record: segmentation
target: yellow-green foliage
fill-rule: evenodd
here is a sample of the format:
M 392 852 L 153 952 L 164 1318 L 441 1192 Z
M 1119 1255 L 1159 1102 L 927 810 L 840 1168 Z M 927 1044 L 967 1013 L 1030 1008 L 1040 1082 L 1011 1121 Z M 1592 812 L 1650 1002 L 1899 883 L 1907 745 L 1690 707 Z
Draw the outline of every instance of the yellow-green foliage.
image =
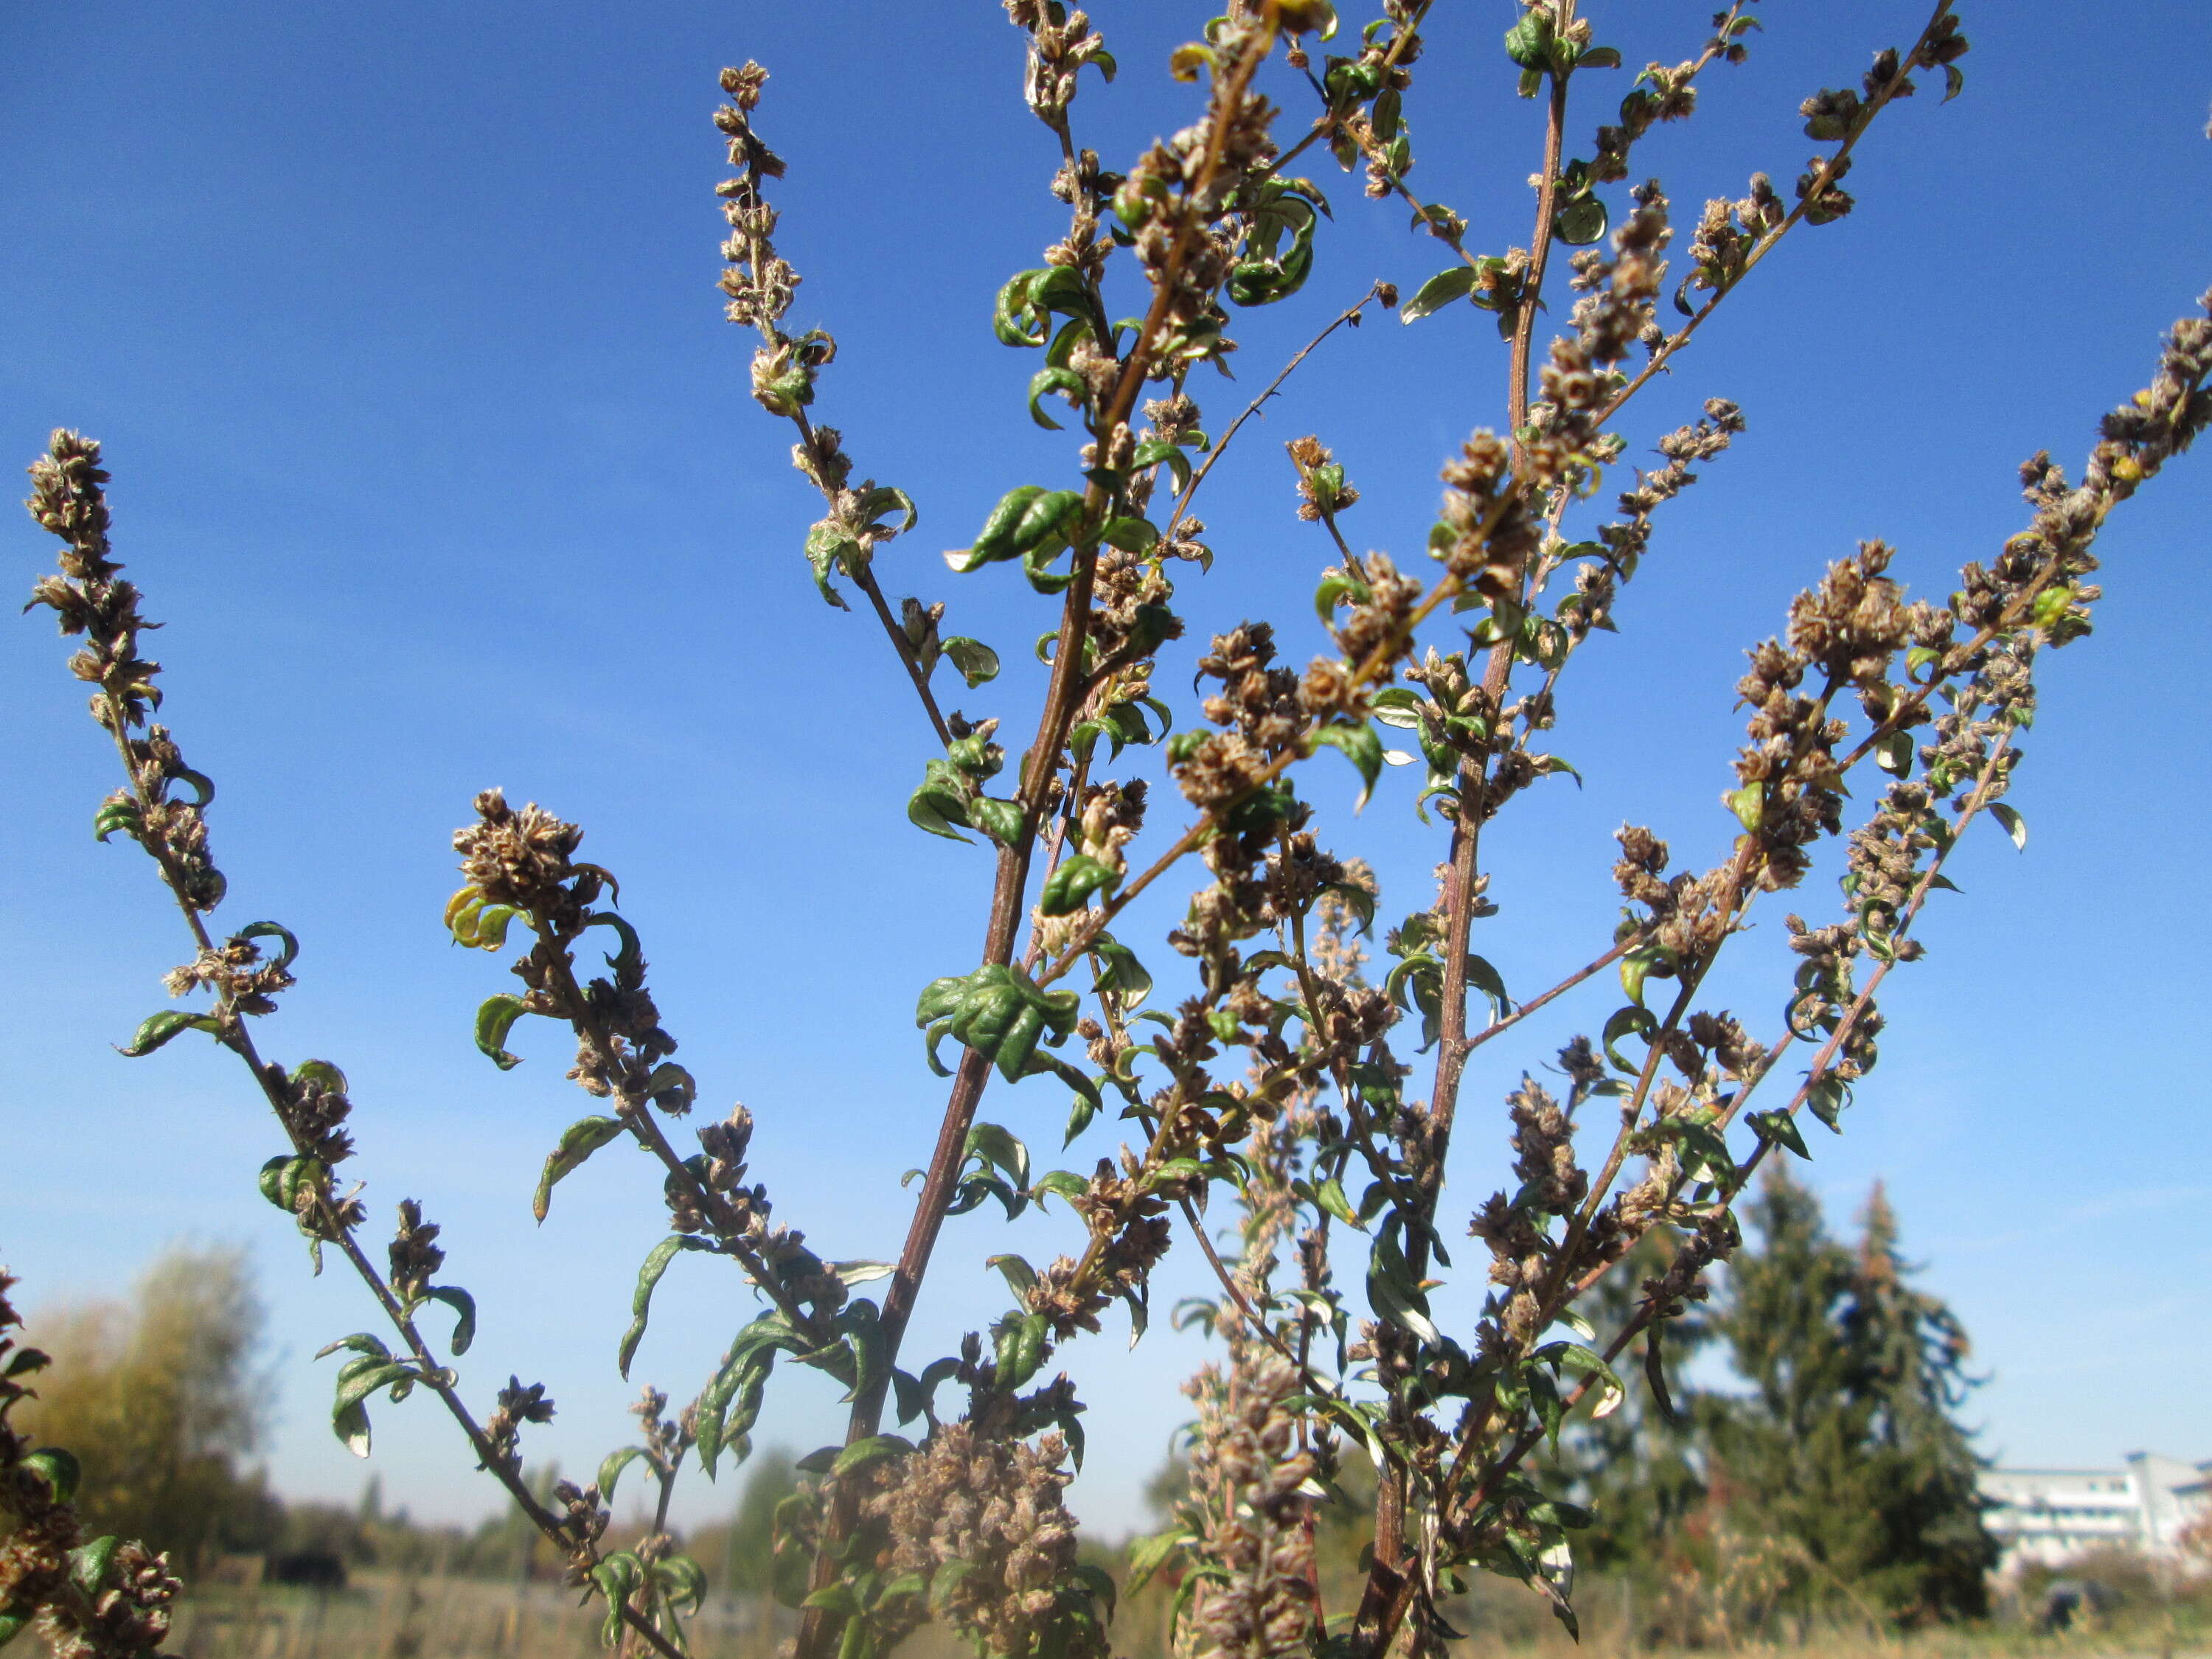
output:
M 29 1320 L 29 1335 L 55 1359 L 21 1417 L 39 1441 L 70 1447 L 84 1468 L 77 1504 L 88 1533 L 137 1537 L 183 1565 L 209 1546 L 251 1543 L 272 1505 L 255 1476 L 242 1475 L 238 1463 L 258 1443 L 266 1413 L 263 1389 L 251 1365 L 263 1318 L 244 1253 L 229 1248 L 173 1248 L 149 1267 L 127 1303 L 82 1303 L 41 1310 Z

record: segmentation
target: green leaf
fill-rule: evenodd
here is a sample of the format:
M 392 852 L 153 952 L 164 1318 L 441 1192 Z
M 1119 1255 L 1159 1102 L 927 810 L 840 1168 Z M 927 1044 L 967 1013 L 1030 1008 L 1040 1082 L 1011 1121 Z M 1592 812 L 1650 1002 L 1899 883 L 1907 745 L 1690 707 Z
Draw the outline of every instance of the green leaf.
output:
M 1420 695 L 1405 687 L 1391 687 L 1376 694 L 1372 700 L 1375 718 L 1379 723 L 1396 728 L 1419 731 L 1423 727 L 1419 711 L 1426 702 Z
M 299 945 L 296 937 L 288 929 L 275 921 L 262 921 L 251 923 L 232 937 L 240 939 L 274 938 L 281 941 L 282 949 L 274 959 L 274 965 L 280 969 L 288 968 L 299 954 Z
M 487 999 L 478 1009 L 475 1024 L 475 1041 L 479 1051 L 489 1057 L 502 1072 L 520 1064 L 520 1057 L 507 1052 L 504 1046 L 515 1023 L 527 1011 L 520 999 L 503 993 Z
M 918 521 L 918 510 L 911 498 L 904 490 L 891 486 L 877 486 L 866 490 L 860 501 L 858 511 L 859 520 L 874 528 L 879 525 L 881 514 L 895 507 L 902 512 L 901 522 L 896 526 L 882 526 L 887 534 L 895 535 L 911 531 Z
M 70 1583 L 86 1598 L 96 1601 L 106 1584 L 113 1558 L 122 1540 L 115 1535 L 105 1535 L 70 1550 L 68 1554 Z
M 1340 900 L 1358 921 L 1360 933 L 1371 934 L 1375 910 L 1376 895 L 1368 889 L 1352 881 L 1326 884 L 1316 892 L 1316 898 L 1333 896 Z
M 332 1431 L 352 1454 L 365 1459 L 369 1454 L 371 1441 L 370 1424 L 365 1407 L 359 1401 L 333 1412 Z
M 971 689 L 993 680 L 1000 672 L 1000 659 L 994 649 L 982 642 L 966 636 L 953 636 L 942 641 L 943 653 L 954 665 Z
M 1759 832 L 1763 821 L 1765 800 L 1765 785 L 1755 781 L 1726 794 L 1723 799 L 1747 831 L 1755 836 Z
M 1099 990 L 1114 992 L 1121 998 L 1125 1012 L 1141 1004 L 1152 988 L 1152 977 L 1129 948 L 1103 933 L 1094 938 L 1090 948 L 1103 966 L 1096 981 Z
M 1620 52 L 1615 48 L 1608 46 L 1595 46 L 1583 51 L 1576 58 L 1574 67 L 1577 69 L 1617 69 L 1621 67 L 1622 60 Z
M 911 1455 L 915 1449 L 913 1443 L 898 1435 L 878 1434 L 854 1443 L 842 1449 L 835 1460 L 830 1471 L 832 1477 L 841 1476 L 889 1456 Z
M 72 1502 L 82 1478 L 82 1468 L 76 1457 L 64 1448 L 41 1448 L 20 1459 L 18 1468 L 40 1479 L 47 1486 L 56 1503 L 67 1504 Z
M 321 1160 L 311 1157 L 280 1155 L 265 1162 L 259 1173 L 257 1184 L 263 1195 L 274 1206 L 291 1214 L 297 1214 L 301 1189 L 319 1191 L 330 1171 Z
M 1024 1144 L 1000 1125 L 981 1121 L 971 1127 L 967 1137 L 964 1150 L 969 1157 L 979 1156 L 1009 1176 L 1017 1188 L 1027 1188 L 1030 1176 L 1030 1158 Z
M 1582 194 L 1571 198 L 1556 212 L 1553 233 L 1557 240 L 1571 246 L 1588 246 L 1603 238 L 1609 222 L 1607 209 L 1603 200 L 1594 194 Z
M 599 1466 L 595 1482 L 603 1502 L 611 1504 L 621 1474 L 631 1462 L 646 1455 L 644 1449 L 635 1445 L 620 1449 L 608 1455 Z
M 1076 992 L 1045 992 L 1018 969 L 1007 966 L 987 964 L 966 976 L 941 978 L 926 988 L 917 1005 L 916 1025 L 929 1028 L 931 1052 L 940 1037 L 948 1034 L 991 1059 L 1008 1082 L 1015 1082 L 1035 1071 L 1030 1063 L 1039 1042 L 1048 1035 L 1055 1042 L 1063 1041 L 1074 1029 L 1080 1002 Z
M 1123 1595 L 1134 1595 L 1177 1551 L 1194 1540 L 1187 1528 L 1176 1527 L 1159 1533 L 1138 1538 L 1129 1546 L 1129 1566 L 1121 1588 Z
M 1329 1215 L 1358 1230 L 1364 1231 L 1364 1227 L 1353 1209 L 1338 1176 L 1333 1176 L 1310 1188 L 1312 1198 L 1316 1206 Z
M 965 573 L 987 563 L 1018 556 L 1022 549 L 1014 541 L 1015 530 L 1031 505 L 1046 494 L 1041 486 L 1024 485 L 1009 491 L 993 509 L 971 547 L 947 553 L 946 561 L 954 570 Z
M 1178 494 L 1188 489 L 1192 475 L 1192 469 L 1188 459 L 1178 446 L 1164 439 L 1153 438 L 1139 443 L 1132 458 L 1132 471 L 1140 471 L 1161 464 L 1168 465 L 1174 489 Z
M 1048 876 L 1042 887 L 1039 908 L 1048 916 L 1067 915 L 1085 908 L 1094 893 L 1110 889 L 1120 882 L 1122 873 L 1086 854 L 1076 854 L 1063 860 Z
M 1085 1131 L 1096 1117 L 1101 1104 L 1095 1097 L 1087 1098 L 1079 1093 L 1072 1103 L 1064 1133 L 1063 1150 Z
M 696 1080 L 685 1067 L 672 1062 L 663 1062 L 648 1075 L 643 1091 L 647 1099 L 665 1110 L 678 1113 L 687 1110 L 696 1098 L 697 1086 Z
M 213 1017 L 176 1010 L 167 1010 L 150 1016 L 141 1024 L 129 1045 L 118 1048 L 118 1052 L 126 1057 L 142 1057 L 162 1047 L 185 1030 L 203 1030 L 212 1034 L 220 1032 L 220 1024 Z
M 1632 1005 L 1616 1011 L 1608 1019 L 1603 1030 L 1601 1042 L 1606 1058 L 1620 1072 L 1632 1077 L 1640 1074 L 1642 1066 L 1626 1060 L 1614 1046 L 1620 1037 L 1632 1033 L 1650 1038 L 1657 1030 L 1657 1019 L 1651 1011 L 1639 1005 Z
M 340 1369 L 331 1419 L 333 1432 L 356 1456 L 367 1457 L 370 1448 L 370 1427 L 365 1403 L 368 1397 L 380 1389 L 392 1388 L 398 1398 L 396 1385 L 404 1382 L 411 1387 L 418 1375 L 408 1365 L 365 1353 Z
M 1470 295 L 1478 275 L 1474 266 L 1462 262 L 1434 276 L 1424 283 L 1401 310 L 1401 323 L 1407 325 L 1436 313 L 1448 305 Z
M 342 1350 L 384 1360 L 390 1358 L 388 1349 L 383 1340 L 374 1334 L 363 1332 L 351 1334 L 325 1346 L 313 1357 L 318 1360 Z
M 105 844 L 112 835 L 119 830 L 137 838 L 143 828 L 143 820 L 140 810 L 136 802 L 126 800 L 106 803 L 96 812 L 94 827 L 95 841 Z
M 1748 1114 L 1747 1121 L 1762 1140 L 1780 1145 L 1800 1158 L 1810 1161 L 1811 1155 L 1790 1113 L 1779 1109 Z
M 467 1290 L 456 1286 L 431 1286 L 424 1293 L 426 1299 L 439 1301 L 456 1311 L 457 1322 L 449 1346 L 452 1352 L 457 1358 L 465 1354 L 471 1345 L 477 1330 L 477 1313 L 473 1297 Z
M 1808 1109 L 1832 1132 L 1840 1133 L 1840 1114 L 1850 1103 L 1850 1092 L 1847 1085 L 1832 1074 L 1825 1074 L 1813 1084 L 1808 1093 L 1806 1103 Z
M 995 1385 L 1002 1390 L 1016 1389 L 1030 1380 L 1042 1364 L 1048 1332 L 1048 1322 L 1042 1314 L 1010 1316 L 994 1328 Z
M 1116 517 L 1107 520 L 1100 530 L 1100 541 L 1122 550 L 1137 553 L 1150 552 L 1159 542 L 1159 532 L 1149 520 L 1141 517 Z
M 29 1625 L 34 1615 L 31 1612 L 12 1613 L 0 1611 L 0 1648 L 4 1648 Z
M 704 1601 L 708 1582 L 702 1568 L 689 1557 L 678 1555 L 663 1559 L 653 1565 L 653 1573 L 666 1603 L 675 1611 L 695 1613 Z
M 1058 392 L 1066 397 L 1073 408 L 1079 413 L 1087 408 L 1090 396 L 1088 384 L 1080 374 L 1064 368 L 1048 367 L 1039 371 L 1032 379 L 1028 391 L 1028 408 L 1031 417 L 1037 425 L 1048 430 L 1060 430 L 1062 426 L 1042 408 L 1040 399 L 1048 393 Z
M 411 1385 L 418 1375 L 406 1363 L 362 1354 L 340 1369 L 337 1379 L 334 1413 L 364 1402 L 371 1395 L 404 1382 Z
M 1990 804 L 1987 810 L 2004 829 L 2017 848 L 2024 851 L 2027 846 L 2028 831 L 2024 817 L 2014 808 L 2002 801 Z
M 586 1161 L 594 1152 L 621 1135 L 623 1126 L 617 1118 L 590 1115 L 571 1125 L 562 1134 L 555 1152 L 549 1155 L 533 1199 L 532 1212 L 541 1224 L 549 1212 L 551 1188 Z
M 618 1349 L 618 1371 L 625 1380 L 637 1346 L 646 1332 L 653 1293 L 672 1259 L 679 1251 L 710 1249 L 708 1242 L 690 1235 L 672 1235 L 653 1247 L 641 1265 L 633 1297 L 633 1320 L 623 1336 Z
M 1632 951 L 1621 959 L 1619 969 L 1620 981 L 1626 994 L 1638 1005 L 1642 1004 L 1644 981 L 1650 974 L 1656 973 L 1662 977 L 1671 977 L 1679 964 L 1674 951 L 1658 945 L 1647 945 Z
M 1032 1266 L 1020 1255 L 1008 1253 L 987 1257 L 985 1266 L 998 1268 L 1018 1299 L 1025 1300 L 1036 1281 L 1036 1274 Z
M 601 1628 L 602 1644 L 611 1649 L 623 1632 L 623 1608 L 643 1579 L 642 1567 L 634 1554 L 626 1551 L 605 1557 L 591 1571 L 591 1578 L 608 1607 Z
M 1555 33 L 1552 18 L 1545 9 L 1538 8 L 1527 11 L 1504 37 L 1508 57 L 1524 70 L 1540 71 L 1549 66 Z
M 827 1264 L 842 1283 L 848 1287 L 891 1276 L 896 1271 L 895 1264 L 871 1261 L 852 1260 Z
M 1311 734 L 1312 743 L 1336 748 L 1353 763 L 1364 785 L 1354 809 L 1362 809 L 1370 799 L 1382 763 L 1382 746 L 1378 734 L 1366 722 L 1352 725 L 1333 725 L 1316 728 Z
M 1512 1009 L 1501 975 L 1497 969 L 1485 958 L 1471 953 L 1466 958 L 1465 972 L 1468 982 L 1484 993 L 1492 1003 L 1494 1018 L 1503 1019 Z
M 585 915 L 582 925 L 585 928 L 602 925 L 617 932 L 621 942 L 617 953 L 605 957 L 604 961 L 619 975 L 635 975 L 641 973 L 644 966 L 641 941 L 634 927 L 623 917 L 610 912 L 593 912 Z
M 848 527 L 830 520 L 822 520 L 811 526 L 803 547 L 818 590 L 824 601 L 837 609 L 849 609 L 830 579 L 834 570 L 853 574 L 862 562 L 862 550 L 857 538 Z
M 1024 815 L 1018 802 L 988 797 L 979 797 L 968 805 L 968 816 L 972 825 L 1003 845 L 1012 846 L 1020 837 Z

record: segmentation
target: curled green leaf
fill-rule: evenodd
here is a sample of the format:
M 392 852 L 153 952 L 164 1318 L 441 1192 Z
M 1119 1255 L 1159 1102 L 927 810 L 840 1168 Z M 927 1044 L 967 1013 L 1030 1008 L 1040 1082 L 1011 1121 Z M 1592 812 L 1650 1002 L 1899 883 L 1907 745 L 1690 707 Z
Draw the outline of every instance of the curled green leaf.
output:
M 616 1118 L 593 1115 L 581 1119 L 564 1131 L 554 1152 L 548 1158 L 533 1199 L 532 1213 L 541 1224 L 549 1212 L 551 1188 L 594 1152 L 623 1133 L 623 1124 Z
M 82 1468 L 76 1457 L 64 1448 L 52 1447 L 39 1449 L 21 1458 L 16 1468 L 42 1481 L 48 1488 L 55 1503 L 67 1504 L 73 1500 L 82 1478 Z
M 1474 267 L 1462 262 L 1435 275 L 1422 284 L 1401 310 L 1401 323 L 1408 325 L 1428 316 L 1460 300 L 1467 298 L 1473 290 L 1477 274 Z
M 954 665 L 970 689 L 979 686 L 996 678 L 1000 671 L 1000 659 L 993 648 L 979 641 L 964 636 L 953 636 L 942 641 L 943 653 Z
M 465 1354 L 473 1341 L 477 1328 L 477 1313 L 473 1296 L 465 1289 L 456 1286 L 431 1286 L 425 1292 L 426 1298 L 441 1303 L 455 1311 L 457 1319 L 450 1344 L 451 1352 L 457 1358 Z
M 1073 409 L 1080 413 L 1087 407 L 1090 395 L 1088 383 L 1075 371 L 1062 367 L 1048 367 L 1039 371 L 1030 380 L 1028 394 L 1028 410 L 1034 422 L 1048 430 L 1062 430 L 1060 423 L 1046 412 L 1040 404 L 1042 397 L 1054 392 L 1065 397 Z
M 1044 915 L 1054 916 L 1068 915 L 1085 908 L 1094 893 L 1112 889 L 1121 879 L 1121 872 L 1085 854 L 1075 854 L 1063 860 L 1047 878 L 1042 887 L 1040 907 Z
M 118 1052 L 126 1057 L 142 1057 L 161 1048 L 186 1030 L 199 1030 L 219 1036 L 222 1028 L 218 1021 L 211 1016 L 170 1009 L 151 1016 L 141 1024 L 129 1045 L 118 1047 Z
M 514 1024 L 527 1011 L 521 999 L 503 993 L 489 998 L 480 1006 L 475 1022 L 475 1045 L 503 1072 L 520 1063 L 520 1057 L 507 1052 L 504 1046 Z
M 633 1317 L 618 1346 L 618 1372 L 627 1380 L 629 1365 L 647 1329 L 653 1293 L 672 1259 L 681 1251 L 710 1249 L 708 1241 L 689 1235 L 672 1235 L 654 1246 L 642 1262 L 633 1295 Z

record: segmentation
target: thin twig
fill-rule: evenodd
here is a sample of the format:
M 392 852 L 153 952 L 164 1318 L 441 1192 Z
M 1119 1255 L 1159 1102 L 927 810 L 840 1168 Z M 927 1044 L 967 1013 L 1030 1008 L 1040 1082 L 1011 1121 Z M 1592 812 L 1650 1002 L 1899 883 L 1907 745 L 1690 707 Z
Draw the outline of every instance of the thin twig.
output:
M 1286 363 L 1268 386 L 1252 400 L 1217 441 L 1178 499 L 1164 534 L 1170 538 L 1185 516 L 1194 497 L 1241 428 L 1275 396 L 1286 380 L 1322 342 L 1339 327 L 1354 319 L 1369 302 L 1377 297 L 1380 282 L 1372 285 L 1360 299 L 1330 322 Z

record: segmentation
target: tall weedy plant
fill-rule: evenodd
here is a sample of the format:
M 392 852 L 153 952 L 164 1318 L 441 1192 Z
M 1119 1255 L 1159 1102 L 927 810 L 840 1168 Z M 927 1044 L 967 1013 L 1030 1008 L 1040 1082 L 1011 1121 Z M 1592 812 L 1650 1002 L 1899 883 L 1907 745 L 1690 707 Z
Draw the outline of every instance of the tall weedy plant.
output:
M 1485 828 L 1550 773 L 1556 687 L 1596 634 L 1613 632 L 1661 512 L 1744 427 L 1729 401 L 1631 453 L 1634 403 L 1784 239 L 1844 217 L 1855 149 L 1923 79 L 1958 93 L 1966 41 L 1948 0 L 1856 81 L 1804 101 L 1814 155 L 1792 182 L 1706 203 L 1681 246 L 1667 191 L 1633 165 L 1650 129 L 1692 115 L 1702 80 L 1746 57 L 1757 0 L 1720 10 L 1685 60 L 1598 93 L 1620 64 L 1572 0 L 1529 0 L 1504 46 L 1547 118 L 1534 221 L 1521 247 L 1414 192 L 1408 122 L 1428 0 L 1391 0 L 1355 35 L 1322 0 L 1238 0 L 1168 64 L 1192 89 L 1192 125 L 1115 167 L 1078 142 L 1078 91 L 1117 70 L 1089 18 L 1052 0 L 1006 0 L 1029 46 L 1023 95 L 1055 145 L 1066 234 L 996 295 L 997 337 L 1038 356 L 1027 416 L 1073 432 L 1062 474 L 1012 486 L 949 565 L 955 578 L 1026 583 L 1050 617 L 1048 683 L 1011 764 L 1000 718 L 966 719 L 941 690 L 996 677 L 994 649 L 946 629 L 945 602 L 885 594 L 875 555 L 917 521 L 910 496 L 864 476 L 817 407 L 834 339 L 787 327 L 799 276 L 775 250 L 777 157 L 758 130 L 765 70 L 723 72 L 728 316 L 758 336 L 750 386 L 824 504 L 804 549 L 823 599 L 875 617 L 935 734 L 908 807 L 915 830 L 974 843 L 991 869 L 975 966 L 921 988 L 915 1020 L 947 1091 L 897 1261 L 828 1261 L 782 1224 L 749 1165 L 746 1111 L 675 1138 L 699 1091 L 659 1018 L 613 872 L 579 859 L 579 827 L 489 792 L 456 837 L 464 879 L 446 915 L 459 942 L 513 957 L 518 988 L 483 1003 L 476 1037 L 495 1066 L 525 1017 L 566 1024 L 592 1110 L 560 1136 L 534 1199 L 615 1141 L 633 1142 L 662 1185 L 670 1231 L 647 1255 L 617 1362 L 628 1370 L 661 1275 L 684 1253 L 723 1257 L 765 1302 L 684 1409 L 647 1389 L 640 1438 L 544 1504 L 522 1482 L 520 1437 L 552 1404 L 513 1377 L 484 1415 L 461 1392 L 476 1309 L 411 1200 L 380 1261 L 363 1241 L 346 1079 L 331 1063 L 264 1058 L 255 1028 L 290 981 L 295 941 L 278 923 L 213 924 L 226 889 L 206 838 L 210 789 L 163 725 L 137 592 L 112 556 L 99 447 L 64 431 L 34 467 L 33 512 L 65 549 L 33 596 L 87 643 L 73 660 L 126 775 L 97 818 L 154 857 L 192 940 L 171 988 L 202 1000 L 149 1018 L 128 1054 L 201 1031 L 239 1055 L 285 1133 L 262 1190 L 362 1279 L 386 1326 L 341 1339 L 333 1425 L 365 1452 L 372 1400 L 435 1395 L 474 1453 L 601 1600 L 608 1640 L 673 1656 L 703 1582 L 665 1530 L 679 1468 L 740 1456 L 778 1364 L 823 1370 L 848 1388 L 851 1420 L 778 1526 L 802 1659 L 870 1659 L 933 1618 L 992 1654 L 1051 1659 L 1103 1653 L 1115 1593 L 1176 1561 L 1178 1640 L 1194 1655 L 1374 1655 L 1437 1645 L 1440 1601 L 1470 1565 L 1522 1578 L 1565 1620 L 1574 1507 L 1541 1490 L 1527 1460 L 1571 1413 L 1618 1405 L 1628 1354 L 1668 1410 L 1663 1334 L 1737 1244 L 1736 1199 L 1775 1148 L 1803 1157 L 1805 1114 L 1831 1127 L 1875 1056 L 1878 998 L 1960 836 L 1983 815 L 2020 836 L 2008 793 L 2040 656 L 2089 632 L 2099 527 L 2212 419 L 2212 320 L 2177 322 L 2143 390 L 2106 417 L 2076 479 L 2043 453 L 2023 465 L 2027 522 L 1939 600 L 1905 596 L 1881 542 L 1863 543 L 1806 586 L 1736 686 L 1748 723 L 1723 798 L 1738 828 L 1717 865 L 1678 871 L 1652 830 L 1620 831 L 1620 921 L 1553 982 L 1528 993 L 1472 947 L 1494 884 Z M 1199 496 L 1257 404 L 1222 423 L 1198 402 L 1242 309 L 1291 301 L 1311 271 L 1326 202 L 1297 166 L 1312 151 L 1409 206 L 1444 266 L 1403 303 L 1409 324 L 1469 304 L 1490 314 L 1511 349 L 1493 420 L 1444 460 L 1443 511 L 1401 553 L 1355 552 L 1342 522 L 1359 494 L 1317 436 L 1290 444 L 1298 515 L 1322 536 L 1311 598 L 1333 648 L 1299 668 L 1260 619 L 1211 639 L 1202 723 L 1178 731 L 1152 685 L 1162 648 L 1184 633 L 1176 590 L 1211 564 Z M 1191 1490 L 1175 1527 L 1139 1545 L 1124 1583 L 1079 1562 L 1065 1490 L 1084 1445 L 1073 1351 L 1121 1307 L 1141 1333 L 1152 1268 L 1180 1239 L 1218 1276 L 1222 1362 L 1195 1379 Z M 1323 845 L 1302 791 L 1305 763 L 1331 749 L 1371 788 L 1389 754 L 1377 726 L 1408 733 L 1441 824 L 1437 889 L 1382 932 L 1380 984 L 1363 972 L 1382 895 L 1354 852 Z M 946 1219 L 995 1201 L 1009 1218 L 1056 1200 L 1074 1217 L 1067 1253 L 1042 1266 L 1003 1254 L 1007 1312 L 944 1356 L 910 1353 L 905 1336 Z M 1447 1207 L 1443 1180 L 1471 1058 L 1542 1007 L 1580 992 L 1588 1030 L 1504 1097 L 1515 1164 L 1499 1191 Z M 1767 1029 L 1711 1003 L 1707 976 L 1760 902 L 1801 886 L 1826 842 L 1841 842 L 1841 913 L 1785 923 L 1799 964 Z M 1120 1152 L 1050 1171 L 981 1110 L 989 1090 L 1046 1073 L 1072 1092 L 1067 1141 L 1127 1125 Z M 1313 1535 L 1349 1455 L 1375 1466 L 1372 1561 L 1356 1600 L 1323 1604 Z M 1462 1231 L 1477 1238 L 1490 1291 L 1472 1328 L 1443 1329 L 1430 1300 Z M 1577 1308 L 1644 1240 L 1679 1240 L 1606 1329 Z M 619 1548 L 605 1536 L 616 1484 L 634 1462 L 655 1487 L 656 1520 Z M 1129 936 L 1135 899 L 1178 878 L 1195 890 L 1164 943 Z M 1241 1206 L 1238 1244 L 1224 1260 L 1202 1220 L 1209 1194 Z M 1400 305 L 1379 283 L 1315 337 Z M 1846 780 L 1872 770 L 1871 811 L 1850 821 Z M 1600 96 L 1610 118 L 1588 131 L 1575 92 Z M 1179 798 L 1151 828 L 1161 771 Z

